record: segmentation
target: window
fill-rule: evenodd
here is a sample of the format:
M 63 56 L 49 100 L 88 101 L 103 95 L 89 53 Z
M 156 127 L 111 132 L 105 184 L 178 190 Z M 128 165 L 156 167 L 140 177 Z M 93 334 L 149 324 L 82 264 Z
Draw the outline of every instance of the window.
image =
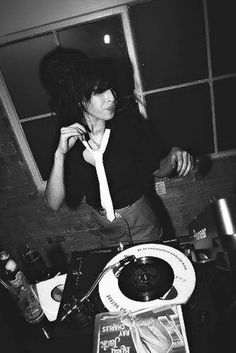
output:
M 130 74 L 129 67 L 130 61 L 133 67 L 135 90 L 140 99 L 139 106 L 141 113 L 152 121 L 158 137 L 162 139 L 168 148 L 175 145 L 185 148 L 195 155 L 211 154 L 220 156 L 224 151 L 235 154 L 236 144 L 233 126 L 236 108 L 234 94 L 236 71 L 234 56 L 236 47 L 233 37 L 236 27 L 232 17 L 234 0 L 227 0 L 227 7 L 218 6 L 213 0 L 151 0 L 140 2 L 134 2 L 129 7 L 121 6 L 34 29 L 13 35 L 0 43 L 0 63 L 2 75 L 0 79 L 0 94 L 18 140 L 38 188 L 42 191 L 49 174 L 53 148 L 53 137 L 56 128 L 55 121 L 48 104 L 48 96 L 39 82 L 38 71 L 39 63 L 44 54 L 58 45 L 65 47 L 73 47 L 81 49 L 91 57 L 108 57 L 113 59 L 119 81 L 119 90 L 124 97 L 133 91 L 133 80 L 126 81 Z

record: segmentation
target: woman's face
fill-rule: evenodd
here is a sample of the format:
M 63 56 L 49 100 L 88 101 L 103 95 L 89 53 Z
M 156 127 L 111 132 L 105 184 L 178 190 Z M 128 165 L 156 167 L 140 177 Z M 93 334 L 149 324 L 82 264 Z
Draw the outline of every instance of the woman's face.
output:
M 86 104 L 86 112 L 92 117 L 104 120 L 110 120 L 113 118 L 115 111 L 116 105 L 116 101 L 115 96 L 111 89 L 109 89 L 101 93 L 92 94 L 90 101 Z

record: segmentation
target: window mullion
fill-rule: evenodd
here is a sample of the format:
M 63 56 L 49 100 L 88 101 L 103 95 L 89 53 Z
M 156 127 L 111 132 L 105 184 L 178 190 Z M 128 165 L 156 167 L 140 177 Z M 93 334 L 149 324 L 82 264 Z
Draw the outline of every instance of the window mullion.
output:
M 132 66 L 133 66 L 134 73 L 134 77 L 135 93 L 137 97 L 140 113 L 147 119 L 146 105 L 145 98 L 143 92 L 143 87 L 142 80 L 139 68 L 138 61 L 135 44 L 134 37 L 133 33 L 129 16 L 128 7 L 126 7 L 126 10 L 121 14 L 125 37 L 127 42 L 127 47 Z
M 35 161 L 21 125 L 19 119 L 12 101 L 1 72 L 0 73 L 0 96 L 2 103 L 4 107 L 12 128 L 21 151 L 24 159 L 31 173 L 33 179 L 39 191 L 43 191 L 45 187 L 45 184 L 42 179 L 38 168 Z

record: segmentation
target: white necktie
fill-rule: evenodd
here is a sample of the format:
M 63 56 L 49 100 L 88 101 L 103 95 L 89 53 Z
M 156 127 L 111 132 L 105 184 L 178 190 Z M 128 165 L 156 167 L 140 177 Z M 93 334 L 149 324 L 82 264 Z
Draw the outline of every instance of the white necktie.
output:
M 100 147 L 98 150 L 93 150 L 89 145 L 87 141 L 82 141 L 82 142 L 88 151 L 89 150 L 93 157 L 94 157 L 95 165 L 96 170 L 99 183 L 100 196 L 101 202 L 102 207 L 105 209 L 107 218 L 111 221 L 115 220 L 115 215 L 112 201 L 106 176 L 106 175 L 103 163 L 103 155 L 105 151 L 110 135 L 110 129 L 105 129 L 101 142 Z

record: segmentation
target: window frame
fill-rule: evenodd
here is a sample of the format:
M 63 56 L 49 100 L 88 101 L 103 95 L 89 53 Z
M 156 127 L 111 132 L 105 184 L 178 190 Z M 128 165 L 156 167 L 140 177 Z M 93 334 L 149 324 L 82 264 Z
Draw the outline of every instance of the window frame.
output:
M 212 116 L 212 125 L 214 140 L 214 153 L 208 154 L 209 159 L 223 158 L 231 156 L 236 156 L 236 149 L 221 151 L 218 150 L 218 144 L 215 107 L 215 97 L 213 87 L 214 82 L 218 80 L 222 80 L 236 76 L 236 73 L 217 76 L 213 76 L 212 71 L 209 25 L 208 21 L 207 4 L 206 0 L 202 0 L 204 13 L 206 42 L 207 47 L 208 77 L 205 79 L 174 85 L 151 90 L 144 91 L 135 44 L 135 38 L 132 29 L 129 13 L 129 5 L 122 5 L 88 14 L 80 15 L 71 18 L 65 19 L 52 23 L 21 31 L 8 35 L 0 37 L 0 46 L 11 43 L 39 36 L 43 34 L 53 33 L 56 47 L 59 43 L 56 31 L 84 23 L 87 23 L 115 15 L 120 15 L 127 47 L 128 53 L 134 72 L 135 93 L 138 98 L 139 109 L 144 118 L 148 119 L 146 107 L 145 97 L 151 94 L 168 90 L 172 90 L 184 87 L 196 85 L 208 82 L 210 89 Z M 42 178 L 21 125 L 27 121 L 34 120 L 51 116 L 51 112 L 44 114 L 30 117 L 23 119 L 19 119 L 15 108 L 3 77 L 0 70 L 0 98 L 4 107 L 19 146 L 26 164 L 28 167 L 38 191 L 43 192 L 47 183 Z
M 133 66 L 134 72 L 135 93 L 139 99 L 138 100 L 139 108 L 142 115 L 147 119 L 141 76 L 140 74 L 132 30 L 127 5 L 123 5 L 89 14 L 81 15 L 53 23 L 22 31 L 6 36 L 0 38 L 0 46 L 35 37 L 48 33 L 52 33 L 55 41 L 55 45 L 56 47 L 59 43 L 56 31 L 84 23 L 88 23 L 97 20 L 116 15 L 120 15 L 127 47 L 129 57 Z M 47 181 L 43 180 L 29 145 L 22 126 L 23 122 L 35 120 L 49 116 L 51 116 L 51 112 L 44 114 L 30 117 L 23 119 L 19 119 L 8 89 L 0 70 L 0 97 L 19 146 L 26 164 L 30 172 L 34 182 L 39 192 L 44 192 Z

